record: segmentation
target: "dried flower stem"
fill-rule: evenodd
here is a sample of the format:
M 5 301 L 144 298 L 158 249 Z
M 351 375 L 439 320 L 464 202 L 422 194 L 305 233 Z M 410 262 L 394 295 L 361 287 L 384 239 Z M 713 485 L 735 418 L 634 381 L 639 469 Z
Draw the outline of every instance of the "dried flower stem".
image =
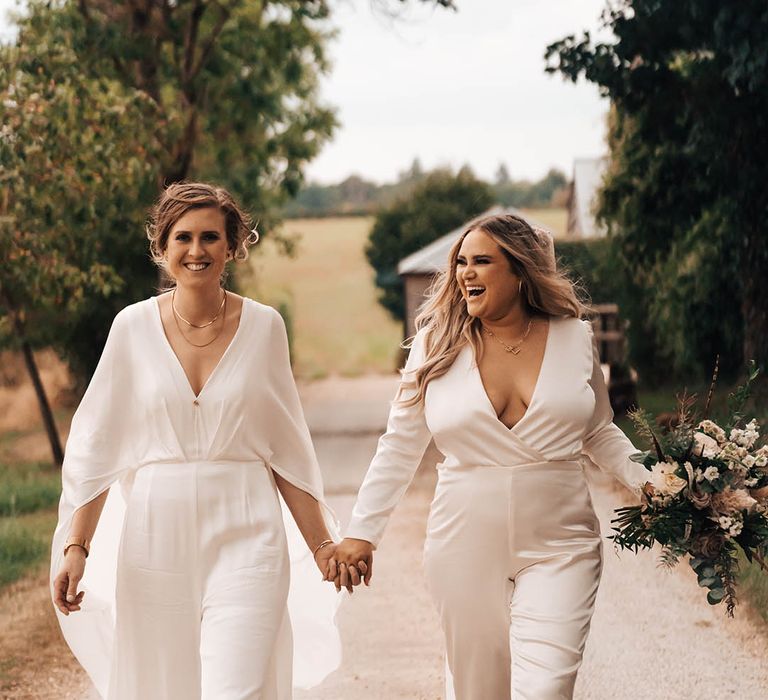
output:
M 719 363 L 720 355 L 717 353 L 711 382 L 704 407 L 703 416 L 705 420 L 709 417 L 709 412 L 719 372 Z

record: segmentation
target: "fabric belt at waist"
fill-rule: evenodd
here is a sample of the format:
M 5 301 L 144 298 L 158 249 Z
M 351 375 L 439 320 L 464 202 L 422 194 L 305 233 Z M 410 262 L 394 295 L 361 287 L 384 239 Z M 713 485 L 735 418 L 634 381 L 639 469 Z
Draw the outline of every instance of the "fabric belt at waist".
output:
M 180 460 L 176 459 L 160 460 L 155 460 L 142 463 L 136 467 L 136 470 L 151 466 L 173 465 L 178 466 L 182 465 L 193 466 L 199 465 L 212 466 L 220 465 L 225 466 L 235 465 L 266 466 L 266 462 L 261 458 L 245 460 L 230 460 L 214 459 L 210 460 L 200 459 Z
M 535 469 L 566 471 L 583 471 L 583 465 L 581 460 L 550 460 L 526 462 L 509 465 L 489 464 L 468 464 L 440 463 L 437 465 L 438 473 L 443 472 L 480 470 L 495 471 L 511 471 Z

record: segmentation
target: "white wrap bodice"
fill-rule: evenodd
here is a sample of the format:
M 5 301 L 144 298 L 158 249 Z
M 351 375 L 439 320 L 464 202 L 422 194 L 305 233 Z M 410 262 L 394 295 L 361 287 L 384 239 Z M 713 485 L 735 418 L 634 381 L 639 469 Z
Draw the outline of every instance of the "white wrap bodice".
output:
M 590 323 L 573 318 L 552 318 L 550 324 L 540 371 L 530 403 L 523 417 L 510 430 L 499 420 L 483 386 L 472 348 L 465 344 L 448 372 L 428 384 L 424 404 L 407 407 L 396 401 L 392 404 L 386 432 L 381 439 L 360 491 L 346 535 L 379 544 L 389 516 L 410 482 L 431 437 L 445 457 L 441 469 L 464 466 L 509 466 L 541 462 L 572 461 L 587 458 L 635 492 L 647 481 L 645 468 L 628 458 L 638 450 L 615 424 Z M 416 335 L 405 369 L 405 378 L 424 361 L 424 331 Z

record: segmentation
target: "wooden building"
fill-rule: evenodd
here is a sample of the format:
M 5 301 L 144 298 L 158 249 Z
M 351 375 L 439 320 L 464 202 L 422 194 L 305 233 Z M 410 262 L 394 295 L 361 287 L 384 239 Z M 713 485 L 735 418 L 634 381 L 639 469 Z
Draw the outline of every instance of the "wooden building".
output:
M 603 179 L 608 162 L 607 158 L 579 158 L 574 161 L 573 178 L 570 187 L 567 205 L 568 214 L 567 229 L 567 236 L 571 239 L 580 239 L 600 237 L 605 236 L 606 231 L 596 220 L 594 213 L 597 195 Z

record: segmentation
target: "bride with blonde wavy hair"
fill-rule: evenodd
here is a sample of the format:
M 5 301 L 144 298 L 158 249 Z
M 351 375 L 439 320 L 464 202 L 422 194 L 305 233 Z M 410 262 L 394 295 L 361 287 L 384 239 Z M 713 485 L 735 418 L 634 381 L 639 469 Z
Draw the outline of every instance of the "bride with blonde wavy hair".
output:
M 428 521 L 424 555 L 425 574 L 441 621 L 446 647 L 446 697 L 461 700 L 492 699 L 547 700 L 571 698 L 591 619 L 601 571 L 601 536 L 583 470 L 584 461 L 591 460 L 637 494 L 646 481 L 644 467 L 629 460 L 636 448 L 614 423 L 590 322 L 579 320 L 585 311 L 571 282 L 557 266 L 551 237 L 514 215 L 497 215 L 474 221 L 451 249 L 446 271 L 438 278 L 417 321 L 417 330 L 384 434 L 360 490 L 346 536 L 329 562 L 338 589 L 371 582 L 374 549 L 380 542 L 390 514 L 406 490 L 431 438 L 446 459 L 438 466 L 437 486 Z
M 525 312 L 530 317 L 543 319 L 549 316 L 571 316 L 579 319 L 588 310 L 578 297 L 573 283 L 556 265 L 553 240 L 548 231 L 534 228 L 516 216 L 508 215 L 503 217 L 494 216 L 481 219 L 475 226 L 496 243 L 513 272 L 518 278 L 518 296 Z M 427 301 L 416 319 L 416 329 L 424 329 L 427 336 L 427 351 L 424 364 L 416 371 L 417 395 L 411 398 L 410 402 L 422 401 L 429 381 L 443 375 L 453 363 L 465 342 L 471 344 L 478 358 L 482 356 L 483 348 L 482 341 L 483 323 L 479 316 L 471 316 L 464 301 L 462 287 L 456 274 L 461 248 L 469 231 L 466 231 L 450 249 L 447 270 L 439 274 L 429 291 Z

